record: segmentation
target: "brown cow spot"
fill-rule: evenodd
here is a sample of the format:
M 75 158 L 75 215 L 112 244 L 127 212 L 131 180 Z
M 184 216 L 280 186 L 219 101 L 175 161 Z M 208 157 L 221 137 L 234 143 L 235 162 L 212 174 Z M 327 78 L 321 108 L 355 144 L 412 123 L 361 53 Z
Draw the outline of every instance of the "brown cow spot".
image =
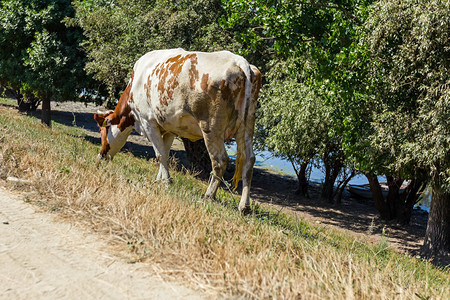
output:
M 129 113 L 121 117 L 120 122 L 118 125 L 119 130 L 122 132 L 127 128 L 134 125 L 135 124 L 135 120 L 130 111 Z
M 210 74 L 206 73 L 202 75 L 201 84 L 200 83 L 201 89 L 205 92 L 206 92 L 208 87 L 208 81 L 209 75 Z
M 158 63 L 153 70 L 151 76 L 154 76 L 156 73 L 156 76 L 160 75 L 157 73 L 160 71 L 160 67 L 161 63 Z
M 130 83 L 128 85 L 126 89 L 127 93 L 129 93 L 129 95 L 124 95 L 126 96 L 125 100 L 126 99 L 128 103 L 134 103 L 133 94 L 133 93 L 129 91 L 131 91 L 132 83 L 133 85 L 134 75 L 134 68 L 131 73 L 130 79 Z M 128 88 L 128 92 L 127 90 Z M 125 94 L 125 91 L 124 92 Z
M 131 114 L 131 109 L 129 105 L 130 99 L 130 94 L 132 83 L 130 82 L 122 94 L 116 107 L 113 113 L 108 116 L 111 125 L 118 125 L 119 129 L 122 131 L 126 129 L 126 127 L 134 125 L 134 118 Z
M 158 87 L 157 85 L 158 91 L 162 94 L 164 92 L 165 88 L 165 84 L 166 78 L 168 74 L 168 70 L 161 66 L 161 68 L 162 68 L 158 78 Z
M 151 75 L 149 75 L 147 79 L 147 83 L 144 83 L 144 88 L 146 92 L 147 100 L 147 102 L 151 103 L 151 86 L 152 82 L 151 79 Z
M 191 67 L 189 70 L 190 86 L 192 90 L 195 88 L 195 84 L 198 80 L 199 78 L 199 74 L 197 69 L 198 59 L 196 54 L 191 54 L 186 56 L 191 60 Z
M 198 81 L 199 75 L 196 67 L 198 62 L 196 54 L 190 54 L 185 56 L 179 55 L 170 58 L 163 64 L 158 64 L 152 74 L 156 74 L 158 80 L 157 89 L 160 95 L 160 99 L 159 100 L 161 105 L 167 106 L 170 100 L 172 100 L 174 91 L 179 85 L 178 79 L 183 67 L 183 66 L 188 59 L 192 62 L 189 70 L 190 84 L 192 90 L 195 86 L 195 82 Z
M 121 100 L 123 97 L 123 101 L 128 102 L 130 101 L 130 92 L 132 87 L 132 83 L 130 82 L 127 86 L 123 93 L 121 97 Z M 120 100 L 119 101 L 120 103 Z
M 182 56 L 180 53 L 179 55 L 172 57 L 168 59 L 167 60 L 166 62 L 170 64 L 179 62 L 179 61 Z

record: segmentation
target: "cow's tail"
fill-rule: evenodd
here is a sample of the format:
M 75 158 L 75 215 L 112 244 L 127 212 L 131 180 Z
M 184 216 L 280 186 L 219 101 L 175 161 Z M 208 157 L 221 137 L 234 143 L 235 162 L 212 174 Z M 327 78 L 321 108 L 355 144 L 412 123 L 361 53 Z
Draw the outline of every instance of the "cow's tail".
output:
M 233 189 L 234 191 L 237 187 L 240 179 L 241 179 L 243 167 L 246 159 L 246 146 L 245 142 L 246 122 L 246 112 L 248 111 L 248 107 L 251 103 L 252 84 L 251 79 L 251 71 L 249 63 L 243 58 L 241 56 L 239 62 L 238 60 L 238 65 L 242 70 L 245 76 L 244 87 L 244 100 L 241 104 L 241 108 L 237 111 L 239 112 L 238 119 L 239 126 L 235 136 L 236 140 L 237 150 L 236 158 L 235 173 L 232 179 Z
M 237 153 L 236 156 L 235 171 L 234 175 L 232 179 L 233 187 L 233 191 L 237 188 L 239 181 L 241 178 L 243 167 L 246 159 L 245 148 L 245 124 L 241 124 L 236 134 Z

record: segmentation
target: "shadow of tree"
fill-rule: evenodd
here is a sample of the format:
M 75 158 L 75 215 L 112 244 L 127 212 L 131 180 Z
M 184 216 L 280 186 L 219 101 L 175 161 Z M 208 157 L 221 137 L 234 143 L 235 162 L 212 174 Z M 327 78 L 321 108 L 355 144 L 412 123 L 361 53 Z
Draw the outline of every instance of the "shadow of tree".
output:
M 410 225 L 400 226 L 392 222 L 388 222 L 380 219 L 379 214 L 372 201 L 363 201 L 351 197 L 350 193 L 346 191 L 341 205 L 330 205 L 319 200 L 321 189 L 320 183 L 310 182 L 310 198 L 295 194 L 297 183 L 296 179 L 256 168 L 252 183 L 252 199 L 271 206 L 288 214 L 308 219 L 325 226 L 331 226 L 346 230 L 361 235 L 365 235 L 371 242 L 377 242 L 384 232 L 390 244 L 396 248 L 414 255 L 419 254 L 425 233 L 428 215 L 424 210 L 414 210 Z

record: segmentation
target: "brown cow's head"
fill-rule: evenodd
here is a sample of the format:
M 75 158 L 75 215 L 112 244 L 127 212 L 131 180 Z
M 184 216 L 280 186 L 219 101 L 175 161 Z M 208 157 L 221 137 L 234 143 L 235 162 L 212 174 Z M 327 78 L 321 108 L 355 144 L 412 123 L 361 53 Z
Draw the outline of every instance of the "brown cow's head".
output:
M 100 152 L 98 156 L 99 159 L 112 159 L 117 152 L 125 145 L 127 139 L 133 128 L 134 118 L 130 114 L 121 116 L 117 115 L 116 111 L 108 111 L 110 112 L 103 113 L 99 112 L 94 115 L 94 119 L 97 121 L 101 135 L 101 148 Z
M 98 124 L 101 136 L 101 147 L 100 152 L 98 156 L 99 159 L 112 159 L 111 155 L 107 152 L 109 152 L 111 148 L 109 144 L 108 137 L 108 131 L 110 131 L 111 127 L 111 119 L 107 117 L 113 114 L 113 111 L 107 111 L 109 112 L 101 113 L 103 112 L 98 112 L 94 114 L 94 118 Z

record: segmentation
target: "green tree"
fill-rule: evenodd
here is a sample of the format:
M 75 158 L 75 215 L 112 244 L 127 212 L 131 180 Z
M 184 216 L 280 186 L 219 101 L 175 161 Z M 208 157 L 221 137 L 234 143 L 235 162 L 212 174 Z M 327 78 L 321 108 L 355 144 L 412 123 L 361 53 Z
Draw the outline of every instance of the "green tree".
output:
M 366 35 L 364 41 L 371 56 L 371 79 L 374 89 L 374 98 L 372 122 L 372 131 L 368 138 L 369 146 L 383 159 L 383 167 L 408 179 L 429 181 L 432 188 L 432 200 L 424 246 L 426 251 L 438 253 L 450 253 L 450 80 L 449 76 L 450 52 L 450 2 L 435 0 L 428 1 L 397 0 L 376 2 L 365 25 Z
M 298 77 L 294 76 L 287 71 L 292 63 L 279 60 L 266 75 L 267 84 L 260 94 L 259 100 L 260 106 L 257 112 L 257 121 L 256 140 L 258 149 L 271 151 L 276 156 L 289 160 L 292 164 L 297 175 L 299 185 L 296 193 L 308 196 L 308 184 L 309 178 L 307 171 L 316 159 L 324 140 L 328 139 L 328 129 L 325 120 L 329 111 L 324 107 L 324 103 L 320 101 L 313 91 L 299 81 Z
M 340 81 L 343 71 L 336 66 L 342 52 L 355 41 L 355 28 L 361 24 L 359 17 L 367 6 L 367 1 L 326 1 L 314 2 L 292 1 L 242 1 L 226 1 L 228 16 L 226 24 L 230 30 L 238 29 L 236 37 L 244 46 L 248 53 L 264 49 L 278 60 L 289 60 L 290 64 L 283 70 L 275 70 L 274 73 L 289 74 L 291 78 L 273 78 L 266 87 L 267 91 L 263 94 L 260 111 L 263 117 L 258 123 L 262 131 L 267 130 L 267 134 L 259 134 L 260 138 L 267 139 L 270 148 L 280 155 L 289 159 L 299 165 L 298 172 L 300 187 L 305 185 L 304 174 L 305 166 L 313 157 L 322 159 L 326 174 L 321 197 L 332 201 L 334 193 L 333 189 L 336 179 L 345 166 L 346 160 L 342 147 L 342 138 L 339 124 L 334 116 L 342 112 L 329 105 L 329 100 L 345 88 Z M 288 115 L 288 109 L 292 109 Z M 264 144 L 261 140 L 260 145 Z
M 19 99 L 32 97 L 42 100 L 42 122 L 51 127 L 50 100 L 79 100 L 83 91 L 85 96 L 96 93 L 89 89 L 94 85 L 91 78 L 84 73 L 85 56 L 79 47 L 79 43 L 83 37 L 80 28 L 67 28 L 63 22 L 64 18 L 73 16 L 74 11 L 69 0 L 31 0 L 27 1 L 7 0 L 0 3 L 0 20 L 2 29 L 0 33 L 0 45 L 2 49 L 0 56 L 0 80 L 1 85 L 10 89 Z
M 320 160 L 324 163 L 326 176 L 323 187 L 321 198 L 332 203 L 335 194 L 333 190 L 335 181 L 344 168 L 345 163 L 340 139 L 333 136 L 330 130 L 333 126 L 332 110 L 325 102 L 324 98 L 319 95 L 309 86 L 305 84 L 301 75 L 293 76 L 288 70 L 296 66 L 291 60 L 286 61 L 278 61 L 266 75 L 267 83 L 259 98 L 260 106 L 258 112 L 256 137 L 257 147 L 261 150 L 269 150 L 276 156 L 289 160 L 292 164 L 298 178 L 299 186 L 296 193 L 308 196 L 308 185 L 309 177 L 307 171 Z

